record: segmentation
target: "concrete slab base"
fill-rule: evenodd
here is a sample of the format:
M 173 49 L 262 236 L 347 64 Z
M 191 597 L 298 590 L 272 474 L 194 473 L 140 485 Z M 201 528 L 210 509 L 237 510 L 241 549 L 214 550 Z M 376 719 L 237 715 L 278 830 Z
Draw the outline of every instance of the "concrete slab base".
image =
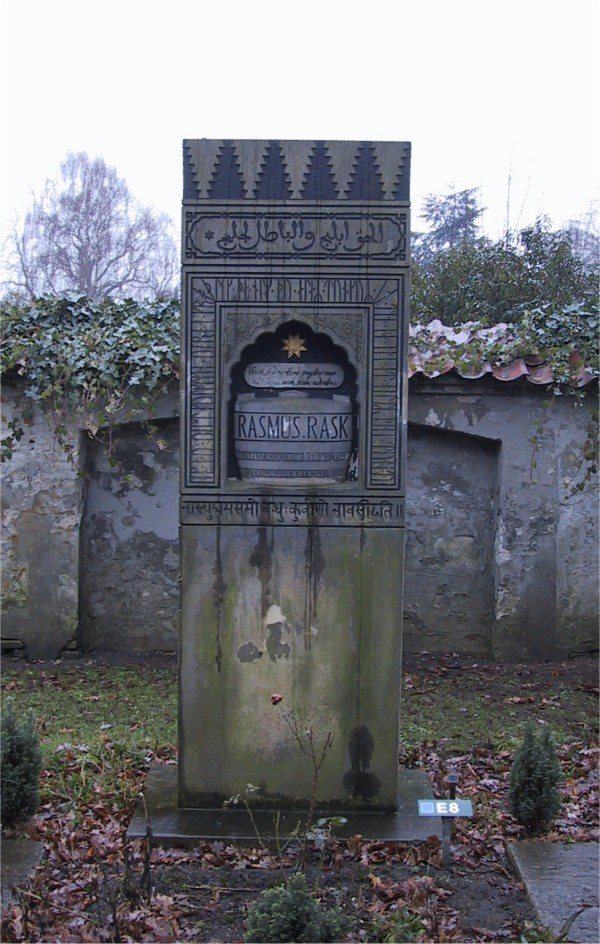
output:
M 35 867 L 40 863 L 44 850 L 44 843 L 28 839 L 19 840 L 15 839 L 1 839 L 1 880 L 2 908 L 6 907 L 12 899 L 12 891 L 13 887 L 24 883 Z
M 275 843 L 275 824 L 277 811 L 272 809 L 253 810 L 254 825 L 244 807 L 190 809 L 177 807 L 177 766 L 156 765 L 149 771 L 144 796 L 155 842 L 160 845 L 184 847 L 195 846 L 200 840 L 209 841 L 226 840 L 245 845 L 258 844 L 257 830 L 264 844 Z M 336 814 L 347 818 L 347 825 L 335 829 L 336 838 L 346 839 L 359 834 L 366 840 L 419 844 L 432 836 L 442 840 L 442 826 L 440 817 L 418 817 L 417 799 L 433 798 L 431 784 L 425 772 L 418 770 L 405 770 L 400 772 L 398 807 L 397 813 L 341 810 Z M 299 809 L 280 809 L 279 814 L 279 837 L 286 838 L 306 816 L 306 811 Z M 141 801 L 137 806 L 127 832 L 127 837 L 131 839 L 143 838 L 146 834 L 146 820 L 144 806 Z M 336 815 L 335 811 L 325 810 L 316 812 L 315 818 Z
M 555 843 L 530 840 L 509 844 L 508 855 L 518 875 L 525 885 L 529 897 L 541 924 L 549 928 L 554 936 L 558 936 L 568 920 L 585 904 L 590 906 L 575 919 L 566 935 L 566 940 L 580 944 L 597 943 L 600 939 L 598 899 L 599 873 L 599 848 L 596 842 Z

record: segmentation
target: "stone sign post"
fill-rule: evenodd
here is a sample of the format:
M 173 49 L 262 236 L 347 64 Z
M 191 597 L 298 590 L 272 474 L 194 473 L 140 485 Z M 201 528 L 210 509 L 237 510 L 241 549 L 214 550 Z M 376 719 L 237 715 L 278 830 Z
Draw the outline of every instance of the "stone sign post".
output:
M 409 147 L 407 143 L 187 140 L 184 149 L 182 341 L 181 598 L 179 808 L 221 808 L 223 801 L 254 783 L 259 789 L 252 801 L 259 807 L 296 808 L 310 802 L 314 770 L 310 745 L 324 757 L 316 788 L 320 808 L 394 811 L 398 800 L 398 728 L 401 646 L 409 251 Z

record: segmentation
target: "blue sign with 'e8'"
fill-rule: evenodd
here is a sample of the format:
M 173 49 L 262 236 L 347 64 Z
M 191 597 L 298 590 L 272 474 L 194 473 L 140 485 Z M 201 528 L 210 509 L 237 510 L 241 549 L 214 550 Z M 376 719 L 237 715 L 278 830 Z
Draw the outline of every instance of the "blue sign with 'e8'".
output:
M 418 800 L 418 812 L 419 816 L 456 816 L 473 817 L 472 801 L 458 799 L 436 800 L 426 799 L 428 800 Z

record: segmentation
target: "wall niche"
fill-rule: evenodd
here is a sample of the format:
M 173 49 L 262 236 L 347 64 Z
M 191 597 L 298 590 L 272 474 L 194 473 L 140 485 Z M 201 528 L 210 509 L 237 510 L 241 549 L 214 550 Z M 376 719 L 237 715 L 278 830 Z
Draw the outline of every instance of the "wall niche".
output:
M 252 344 L 245 347 L 231 371 L 227 423 L 228 436 L 227 471 L 229 480 L 269 485 L 330 485 L 356 480 L 358 472 L 358 440 L 359 420 L 356 371 L 343 348 L 335 344 L 328 335 L 316 332 L 303 322 L 291 319 L 272 332 L 260 334 Z

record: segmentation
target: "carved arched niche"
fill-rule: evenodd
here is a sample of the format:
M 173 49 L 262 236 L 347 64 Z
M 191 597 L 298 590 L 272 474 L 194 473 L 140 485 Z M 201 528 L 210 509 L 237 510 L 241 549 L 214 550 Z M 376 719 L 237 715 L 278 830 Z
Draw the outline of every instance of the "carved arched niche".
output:
M 245 346 L 230 363 L 227 408 L 227 478 L 231 481 L 246 481 L 246 473 L 241 471 L 236 452 L 236 424 L 239 438 L 241 418 L 236 416 L 236 402 L 242 397 L 238 407 L 238 414 L 245 397 L 250 394 L 252 400 L 272 402 L 276 394 L 281 398 L 298 395 L 310 404 L 311 399 L 317 402 L 334 397 L 349 399 L 352 428 L 348 469 L 343 479 L 349 482 L 356 481 L 358 476 L 359 406 L 357 370 L 344 347 L 335 343 L 329 335 L 313 330 L 304 320 L 292 319 L 282 323 L 274 330 L 260 333 L 252 343 Z M 286 365 L 301 365 L 310 372 L 310 365 L 327 365 L 336 367 L 338 372 L 328 371 L 332 379 L 332 387 L 311 387 L 309 382 L 303 383 L 303 377 L 287 385 L 281 378 Z M 297 356 L 288 350 L 290 338 L 300 338 L 303 348 Z M 277 475 L 270 483 L 292 487 L 296 484 L 293 477 L 278 479 Z M 272 374 L 263 370 L 263 365 L 282 365 L 282 372 L 274 369 Z M 327 480 L 317 478 L 313 484 L 320 486 L 328 484 Z M 269 386 L 269 377 L 277 378 L 277 384 Z M 335 478 L 329 484 L 340 483 Z M 307 485 L 306 480 L 297 483 Z

